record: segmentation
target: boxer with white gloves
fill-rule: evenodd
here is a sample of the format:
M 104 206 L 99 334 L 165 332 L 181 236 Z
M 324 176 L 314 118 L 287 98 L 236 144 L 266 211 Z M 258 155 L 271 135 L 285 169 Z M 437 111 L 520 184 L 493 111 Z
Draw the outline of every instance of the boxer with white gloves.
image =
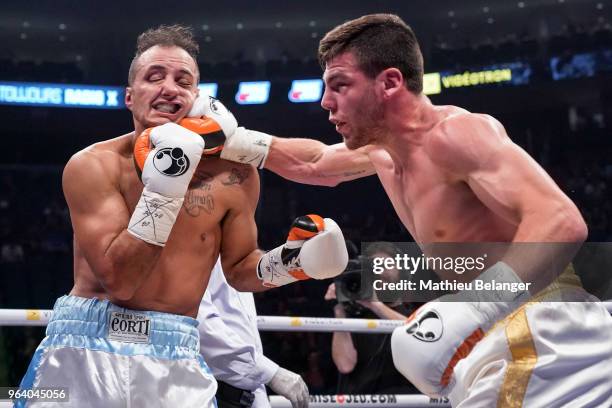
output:
M 502 124 L 489 115 L 470 112 L 458 106 L 435 106 L 423 92 L 423 56 L 414 31 L 396 14 L 370 14 L 348 21 L 332 29 L 320 41 L 318 55 L 326 88 L 320 102 L 343 141 L 332 146 L 306 138 L 266 138 L 264 153 L 258 153 L 245 130 L 228 134 L 228 140 L 241 147 L 239 157 L 259 157 L 257 163 L 287 179 L 309 184 L 330 186 L 376 173 L 403 225 L 418 244 L 441 243 L 520 243 L 533 249 L 533 256 L 502 256 L 487 260 L 492 264 L 500 260 L 511 267 L 520 281 L 529 283 L 534 298 L 504 317 L 517 304 L 513 301 L 498 309 L 477 299 L 478 307 L 456 303 L 431 303 L 416 320 L 438 329 L 403 334 L 399 328 L 395 335 L 400 368 L 426 392 L 448 394 L 453 407 L 575 406 L 612 406 L 612 384 L 608 368 L 612 361 L 612 319 L 604 307 L 583 289 L 568 264 L 589 232 L 579 209 L 532 157 L 511 140 Z M 436 331 L 445 330 L 432 351 L 415 346 L 420 355 L 414 356 L 401 343 L 436 339 Z M 472 348 L 470 342 L 495 323 L 484 338 Z M 570 351 L 580 344 L 580 357 Z M 457 278 L 437 271 L 443 279 Z M 512 273 L 506 279 L 513 283 Z M 425 371 L 419 377 L 414 371 Z
M 65 166 L 62 182 L 74 233 L 74 285 L 69 294 L 58 299 L 44 339 L 35 353 L 20 386 L 23 390 L 35 387 L 69 388 L 71 406 L 103 407 L 122 406 L 215 407 L 216 381 L 200 355 L 196 315 L 213 267 L 220 255 L 228 283 L 244 291 L 260 291 L 270 289 L 264 283 L 271 279 L 265 272 L 258 276 L 257 265 L 262 258 L 269 259 L 257 246 L 257 228 L 254 217 L 259 197 L 259 175 L 253 167 L 212 157 L 200 161 L 202 154 L 215 155 L 225 138 L 218 122 L 205 118 L 186 118 L 198 93 L 197 45 L 189 28 L 179 26 L 161 26 L 139 35 L 136 53 L 130 67 L 125 102 L 132 115 L 134 130 L 126 134 L 98 142 L 76 153 Z M 343 239 L 331 220 L 305 241 L 290 269 L 303 264 L 305 272 L 316 278 L 340 274 L 344 268 L 345 247 L 334 260 L 326 251 L 327 263 L 312 263 L 323 246 Z M 305 265 L 321 266 L 324 276 Z M 16 407 L 28 406 L 29 400 L 16 401 Z M 84 375 L 74 376 L 75 369 Z

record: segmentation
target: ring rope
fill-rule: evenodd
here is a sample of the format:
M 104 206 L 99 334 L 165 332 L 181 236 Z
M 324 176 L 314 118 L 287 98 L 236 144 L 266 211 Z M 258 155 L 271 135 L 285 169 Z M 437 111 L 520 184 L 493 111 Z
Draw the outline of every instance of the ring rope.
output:
M 402 325 L 405 322 L 401 320 L 383 320 L 365 319 L 343 318 L 299 317 L 277 316 L 257 316 L 258 329 L 264 331 L 302 331 L 327 332 L 342 331 L 364 333 L 388 333 L 392 332 L 394 328 Z M 0 326 L 45 326 L 49 321 L 54 311 L 47 309 L 0 309 Z
M 346 318 L 300 317 L 275 316 L 257 316 L 258 329 L 262 331 L 283 331 L 336 332 L 375 333 L 391 333 L 395 328 L 404 324 L 403 320 L 366 319 Z M 46 326 L 53 313 L 50 309 L 0 309 L 0 326 Z M 611 314 L 612 312 L 612 301 L 601 302 Z

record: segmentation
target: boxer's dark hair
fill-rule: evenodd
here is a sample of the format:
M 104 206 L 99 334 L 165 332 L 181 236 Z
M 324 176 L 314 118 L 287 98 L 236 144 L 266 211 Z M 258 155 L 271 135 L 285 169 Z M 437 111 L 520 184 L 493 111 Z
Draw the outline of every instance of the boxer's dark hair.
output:
M 175 46 L 183 49 L 195 60 L 197 69 L 197 59 L 199 51 L 199 46 L 194 39 L 194 35 L 191 27 L 176 24 L 174 25 L 160 25 L 159 27 L 150 29 L 140 34 L 137 39 L 136 48 L 136 52 L 130 66 L 128 74 L 128 85 L 132 84 L 136 74 L 136 62 L 143 53 L 150 48 L 157 45 L 170 47 Z
M 324 70 L 327 63 L 334 58 L 345 52 L 352 52 L 356 58 L 360 69 L 370 78 L 374 78 L 383 70 L 389 68 L 397 68 L 403 75 L 407 89 L 416 94 L 421 94 L 423 87 L 422 80 L 424 71 L 422 54 L 414 32 L 399 16 L 391 14 L 370 14 L 344 23 L 336 27 L 326 34 L 319 44 L 318 57 L 320 65 Z

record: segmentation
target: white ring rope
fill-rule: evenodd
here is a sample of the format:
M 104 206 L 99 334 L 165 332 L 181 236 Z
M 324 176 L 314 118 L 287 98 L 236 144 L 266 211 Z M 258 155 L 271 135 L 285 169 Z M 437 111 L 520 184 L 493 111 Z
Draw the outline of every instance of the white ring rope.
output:
M 364 319 L 305 317 L 267 316 L 257 316 L 258 329 L 264 331 L 301 331 L 324 332 L 344 331 L 364 333 L 391 333 L 395 327 L 400 326 L 404 323 L 402 320 L 384 320 Z M 49 321 L 52 315 L 52 310 L 44 309 L 0 309 L 0 326 L 45 326 Z
M 384 408 L 388 407 L 399 408 L 442 407 L 451 407 L 447 398 L 430 398 L 424 395 L 380 394 L 382 395 L 310 395 L 309 408 L 350 407 L 371 407 Z M 272 408 L 291 408 L 291 404 L 288 400 L 281 396 L 271 396 L 269 397 Z
M 262 331 L 298 331 L 321 332 L 338 332 L 375 333 L 391 333 L 395 328 L 404 324 L 404 320 L 398 320 L 342 318 L 300 317 L 267 316 L 257 316 L 258 329 Z
M 257 316 L 258 329 L 262 331 L 293 331 L 328 332 L 341 331 L 363 333 L 390 333 L 397 327 L 404 324 L 404 320 L 399 320 L 339 318 L 305 317 L 269 316 Z M 52 310 L 44 309 L 0 309 L 0 326 L 45 326 L 48 322 L 52 315 Z M 601 302 L 611 314 L 612 312 L 612 301 Z

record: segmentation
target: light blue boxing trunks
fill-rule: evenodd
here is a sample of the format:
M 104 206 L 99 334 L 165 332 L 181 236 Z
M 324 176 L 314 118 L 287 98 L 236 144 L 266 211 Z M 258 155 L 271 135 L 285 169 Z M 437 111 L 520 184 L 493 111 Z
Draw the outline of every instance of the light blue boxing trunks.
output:
M 34 389 L 66 389 L 69 401 L 24 399 L 15 401 L 15 407 L 89 407 L 93 408 L 160 407 L 215 407 L 216 381 L 199 353 L 199 333 L 197 329 L 197 320 L 189 317 L 159 312 L 137 311 L 119 307 L 106 300 L 91 299 L 72 296 L 63 296 L 56 301 L 52 317 L 47 327 L 46 336 L 37 349 L 20 386 L 21 390 Z

